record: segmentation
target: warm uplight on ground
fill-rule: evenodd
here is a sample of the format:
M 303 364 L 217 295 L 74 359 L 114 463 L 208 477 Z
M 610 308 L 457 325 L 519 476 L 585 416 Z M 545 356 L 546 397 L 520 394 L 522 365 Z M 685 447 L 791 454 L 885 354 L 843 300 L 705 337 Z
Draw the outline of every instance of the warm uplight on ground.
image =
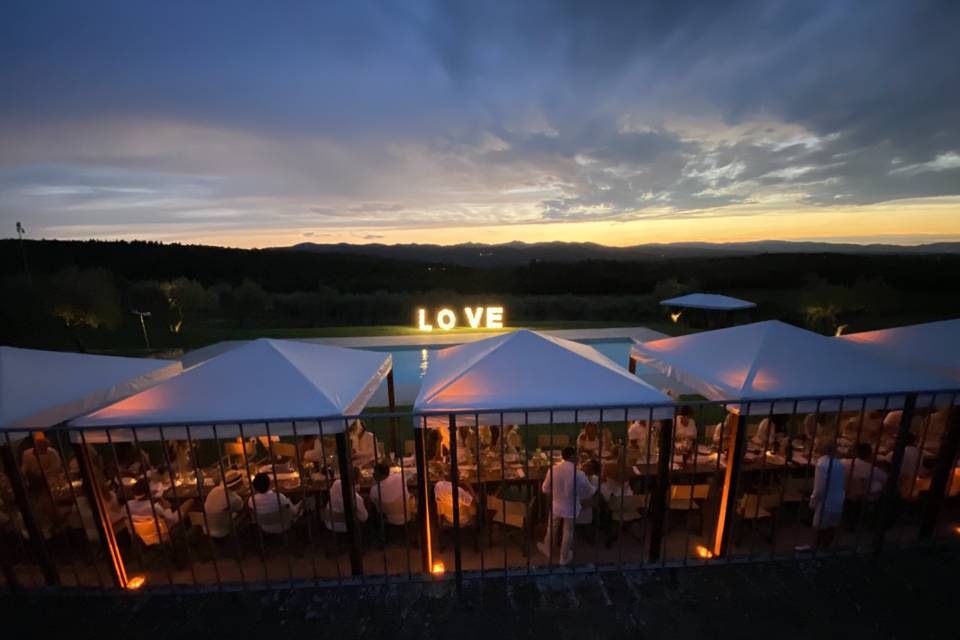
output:
M 440 576 L 444 575 L 445 571 L 445 565 L 442 561 L 438 561 L 433 563 L 431 573 L 436 576 Z
M 141 588 L 145 584 L 146 580 L 144 576 L 139 575 L 137 576 L 131 577 L 127 584 L 127 590 L 136 590 Z
M 713 553 L 709 549 L 702 545 L 697 545 L 695 548 L 695 552 L 698 557 L 704 559 L 708 559 L 713 557 Z

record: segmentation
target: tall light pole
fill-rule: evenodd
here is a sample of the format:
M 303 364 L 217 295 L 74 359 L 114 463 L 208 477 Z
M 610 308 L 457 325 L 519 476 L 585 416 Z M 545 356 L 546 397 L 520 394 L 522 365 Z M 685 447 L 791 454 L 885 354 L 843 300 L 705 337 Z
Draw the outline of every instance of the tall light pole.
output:
M 28 284 L 32 287 L 32 279 L 29 268 L 23 242 L 23 235 L 25 230 L 21 222 L 17 220 L 16 225 L 16 229 L 18 236 L 20 249 Z
M 149 311 L 145 312 L 136 310 L 132 310 L 133 314 L 138 316 L 139 318 L 146 346 L 149 351 L 150 345 L 144 319 L 145 317 L 149 317 L 153 314 Z

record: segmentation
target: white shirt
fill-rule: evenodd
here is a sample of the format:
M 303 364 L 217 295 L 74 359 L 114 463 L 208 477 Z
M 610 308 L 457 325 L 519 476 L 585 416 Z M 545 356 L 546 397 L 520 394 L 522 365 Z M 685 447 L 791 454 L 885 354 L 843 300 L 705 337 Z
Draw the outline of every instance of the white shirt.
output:
M 225 490 L 224 486 L 221 484 L 213 488 L 205 499 L 204 506 L 205 511 L 209 513 L 214 513 L 230 511 L 232 513 L 239 513 L 243 508 L 243 501 L 241 497 L 231 490 Z M 229 507 L 228 509 L 227 496 L 229 496 Z
M 677 416 L 675 419 L 675 438 L 678 440 L 686 439 L 687 440 L 696 440 L 698 435 L 696 423 L 693 418 L 687 417 L 685 424 L 682 420 L 682 416 Z
M 275 513 L 284 508 L 289 508 L 294 513 L 298 513 L 298 509 L 293 504 L 285 495 L 276 492 L 271 489 L 264 493 L 255 492 L 248 500 L 248 505 L 255 515 Z M 283 533 L 283 527 L 282 522 L 274 524 L 259 525 L 263 531 L 269 533 Z
M 374 462 L 376 457 L 375 440 L 373 433 L 365 431 L 359 436 L 351 434 L 353 456 L 355 463 L 360 466 L 364 466 Z
M 775 444 L 776 432 L 775 427 L 768 418 L 764 418 L 759 425 L 757 431 L 751 439 L 751 442 L 756 445 L 764 448 Z
M 843 459 L 842 463 L 844 467 L 844 475 L 852 480 L 857 480 L 861 482 L 868 496 L 875 496 L 881 494 L 888 477 L 886 472 L 881 469 L 870 464 L 870 462 L 860 459 Z
M 582 509 L 581 501 L 589 498 L 595 493 L 596 489 L 584 472 L 576 468 L 573 462 L 564 460 L 556 464 L 548 471 L 541 488 L 543 493 L 548 495 L 552 493 L 552 512 L 555 517 L 568 518 L 576 518 Z
M 49 447 L 46 451 L 38 456 L 35 448 L 26 449 L 22 455 L 21 468 L 24 475 L 32 474 L 37 475 L 46 475 L 52 472 L 56 472 L 62 470 L 62 464 L 61 459 L 57 451 L 53 447 Z
M 639 447 L 644 448 L 648 446 L 648 439 L 650 431 L 649 425 L 637 420 L 632 423 L 628 430 L 628 442 L 632 442 L 635 441 Z M 655 445 L 655 442 L 650 442 L 651 447 Z
M 330 491 L 330 500 L 329 507 L 332 512 L 337 513 L 344 513 L 343 491 L 341 481 L 338 477 L 331 486 Z M 354 509 L 357 521 L 365 523 L 368 518 L 368 512 L 361 496 L 355 492 L 355 504 Z M 325 524 L 329 530 L 339 532 L 347 532 L 347 522 L 337 522 L 325 521 Z
M 610 480 L 605 480 L 600 487 L 601 495 L 609 502 L 613 498 L 619 499 L 621 496 L 632 496 L 633 494 L 632 490 L 628 482 L 618 482 Z
M 379 508 L 381 493 L 384 503 L 400 502 L 407 496 L 407 492 L 403 478 L 399 472 L 391 472 L 389 476 L 379 481 L 375 481 L 370 491 L 370 498 L 372 503 Z
M 444 516 L 444 518 L 452 522 L 453 504 L 453 492 L 452 483 L 446 480 L 442 480 L 435 483 L 434 491 L 438 512 Z M 473 496 L 460 485 L 458 490 L 460 509 L 460 523 L 463 524 L 473 521 L 474 513 L 472 506 L 474 502 Z
M 827 513 L 835 514 L 842 513 L 845 499 L 845 485 L 846 479 L 843 466 L 839 459 L 823 456 L 817 462 L 815 467 L 814 490 L 810 500 L 810 507 L 815 509 L 818 513 L 822 510 Z
M 178 522 L 180 517 L 179 512 L 163 506 L 162 504 L 156 502 L 152 504 L 149 499 L 133 499 L 126 502 L 126 506 L 129 511 L 131 519 L 135 522 L 141 522 L 148 521 L 153 522 L 154 518 L 154 508 L 157 518 L 163 518 L 166 522 L 168 526 L 172 526 Z

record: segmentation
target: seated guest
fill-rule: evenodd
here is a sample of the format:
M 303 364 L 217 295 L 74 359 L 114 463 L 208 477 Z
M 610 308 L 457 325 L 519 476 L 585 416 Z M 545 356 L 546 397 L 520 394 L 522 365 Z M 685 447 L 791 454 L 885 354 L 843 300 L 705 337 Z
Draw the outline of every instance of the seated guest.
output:
M 582 508 L 575 521 L 576 524 L 589 524 L 593 522 L 594 514 L 594 508 L 597 498 L 596 494 L 593 494 L 592 498 L 584 501 Z M 587 461 L 582 465 L 581 469 L 589 481 L 593 485 L 595 492 L 600 483 L 599 473 L 599 464 L 592 459 Z
M 823 430 L 819 417 L 815 414 L 807 414 L 803 419 L 802 436 L 808 440 L 814 440 Z
M 852 442 L 875 443 L 882 428 L 883 412 L 876 410 L 872 410 L 862 414 L 854 413 L 845 419 L 842 424 L 841 433 L 844 438 Z
M 840 524 L 845 500 L 845 490 L 846 480 L 842 463 L 835 455 L 835 444 L 826 442 L 817 450 L 822 454 L 815 466 L 814 487 L 809 503 L 810 508 L 814 510 L 813 526 L 817 531 L 816 543 L 818 547 L 826 547 L 832 543 L 836 527 Z
M 438 515 L 442 520 L 449 524 L 453 523 L 453 484 L 448 480 L 439 480 L 434 487 L 434 492 Z M 470 491 L 461 483 L 458 487 L 459 517 L 460 525 L 472 524 L 476 516 L 477 510 L 477 500 Z
M 688 406 L 681 406 L 674 421 L 675 429 L 674 433 L 675 441 L 679 443 L 693 444 L 697 440 L 698 434 L 697 426 L 693 417 L 693 410 Z
M 140 479 L 132 487 L 133 499 L 126 501 L 126 508 L 138 534 L 145 544 L 150 545 L 155 544 L 167 536 L 165 530 L 171 528 L 180 522 L 182 518 L 182 513 L 186 512 L 192 504 L 192 500 L 186 501 L 178 510 L 172 509 L 168 503 L 161 498 L 151 501 L 149 483 L 144 479 Z M 158 523 L 161 528 L 157 530 Z
M 266 473 L 261 472 L 256 475 L 252 482 L 253 493 L 248 500 L 248 506 L 251 510 L 261 529 L 265 532 L 279 534 L 285 530 L 284 523 L 282 519 L 277 522 L 260 522 L 263 516 L 276 513 L 289 508 L 293 519 L 300 515 L 302 504 L 294 505 L 286 496 L 271 489 L 271 483 L 270 476 Z
M 871 445 L 861 442 L 856 445 L 855 451 L 856 457 L 852 459 L 846 459 L 842 460 L 845 476 L 848 480 L 847 495 L 852 498 L 866 497 L 871 500 L 879 497 L 887 480 L 887 473 L 871 463 Z
M 359 420 L 355 420 L 351 428 L 350 435 L 354 464 L 361 467 L 372 465 L 374 461 L 378 458 L 378 453 L 382 454 L 381 447 L 378 446 L 374 434 L 366 430 L 365 425 Z
M 628 428 L 628 446 L 645 451 L 648 449 L 655 450 L 658 448 L 659 430 L 656 426 L 651 430 L 646 420 L 634 420 Z
M 884 437 L 894 441 L 898 433 L 903 412 L 900 410 L 895 410 L 887 413 L 883 420 L 882 426 Z M 923 433 L 924 421 L 919 412 L 915 412 L 912 418 L 910 430 L 913 434 L 918 435 Z
M 471 460 L 476 457 L 478 440 L 474 427 L 464 426 L 458 426 L 457 431 L 457 450 L 458 461 L 462 461 Z
M 61 459 L 58 452 L 53 448 L 44 434 L 39 432 L 34 435 L 34 447 L 27 449 L 23 452 L 21 463 L 21 471 L 24 476 L 32 475 L 46 478 L 52 475 L 62 474 L 63 470 Z
M 337 478 L 330 488 L 328 509 L 330 513 L 337 515 L 344 515 L 344 499 L 341 479 Z M 354 489 L 354 511 L 357 521 L 362 523 L 367 521 L 369 515 L 364 502 L 358 492 L 359 469 L 355 467 L 351 471 Z M 348 530 L 346 522 L 341 518 L 324 517 L 324 524 L 328 530 L 342 533 Z
M 384 518 L 389 524 L 402 525 L 413 520 L 416 513 L 416 502 L 407 490 L 404 478 L 400 472 L 393 473 L 389 464 L 382 462 L 375 465 L 374 472 L 374 484 L 370 491 L 370 500 L 374 507 Z
M 121 442 L 114 445 L 114 452 L 116 456 L 116 460 L 120 468 L 135 477 L 144 471 L 152 468 L 151 460 L 147 453 L 130 442 Z
M 600 484 L 599 491 L 603 498 L 609 503 L 611 498 L 618 499 L 622 496 L 632 496 L 633 492 L 629 482 L 629 478 L 625 478 L 618 463 L 609 463 L 603 466 L 603 482 Z
M 765 417 L 761 421 L 755 433 L 750 439 L 750 445 L 756 449 L 766 449 L 775 446 L 777 433 L 775 424 L 769 417 Z
M 714 448 L 720 453 L 728 451 L 731 443 L 735 435 L 735 428 L 737 415 L 729 412 L 725 417 L 723 422 L 718 424 L 714 427 L 711 440 Z
M 602 449 L 602 452 L 609 454 L 613 451 L 613 445 L 612 436 L 608 428 L 602 429 L 602 435 L 598 433 L 598 427 L 596 423 L 592 422 L 587 422 L 577 439 L 577 449 L 581 454 L 585 453 L 595 458 Z
M 226 472 L 225 480 L 211 490 L 204 502 L 204 509 L 207 514 L 229 513 L 236 517 L 243 509 L 243 500 L 236 492 L 243 484 L 243 474 L 239 471 L 231 469 Z M 216 519 L 208 522 L 208 535 L 215 538 L 222 538 L 228 536 L 231 532 L 231 528 L 222 526 L 222 519 Z
M 503 436 L 505 451 L 508 453 L 518 453 L 523 447 L 523 442 L 519 427 L 516 425 L 506 425 Z
M 300 458 L 303 463 L 313 462 L 314 463 L 323 461 L 323 451 L 320 439 L 317 435 L 307 435 L 302 438 L 299 445 L 300 449 Z

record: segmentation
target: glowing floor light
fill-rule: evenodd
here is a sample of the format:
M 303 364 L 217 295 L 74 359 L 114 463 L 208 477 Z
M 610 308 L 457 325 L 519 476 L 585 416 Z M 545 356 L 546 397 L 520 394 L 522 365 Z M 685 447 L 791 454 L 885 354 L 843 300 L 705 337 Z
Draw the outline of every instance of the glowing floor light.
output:
M 444 562 L 440 561 L 435 561 L 432 566 L 431 573 L 436 576 L 441 576 L 445 574 L 445 566 Z

